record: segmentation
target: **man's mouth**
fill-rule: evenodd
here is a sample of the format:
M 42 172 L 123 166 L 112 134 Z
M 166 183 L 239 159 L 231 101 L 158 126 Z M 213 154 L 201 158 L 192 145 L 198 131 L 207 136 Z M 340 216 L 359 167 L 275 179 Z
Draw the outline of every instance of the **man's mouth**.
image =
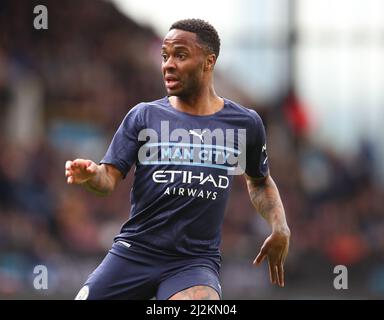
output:
M 177 77 L 173 76 L 166 76 L 165 79 L 165 84 L 167 89 L 172 89 L 177 86 L 180 82 Z

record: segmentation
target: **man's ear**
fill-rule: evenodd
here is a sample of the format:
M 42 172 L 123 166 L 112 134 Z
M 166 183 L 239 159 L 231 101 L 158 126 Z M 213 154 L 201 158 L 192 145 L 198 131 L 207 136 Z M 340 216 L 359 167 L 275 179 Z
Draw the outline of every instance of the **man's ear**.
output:
M 212 71 L 214 68 L 216 61 L 216 55 L 214 54 L 210 54 L 206 56 L 204 71 Z

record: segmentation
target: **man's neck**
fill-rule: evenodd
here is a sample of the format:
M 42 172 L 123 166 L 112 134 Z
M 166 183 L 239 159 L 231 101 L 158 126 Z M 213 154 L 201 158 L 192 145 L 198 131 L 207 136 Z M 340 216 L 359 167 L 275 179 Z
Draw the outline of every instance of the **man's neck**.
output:
M 187 97 L 170 96 L 169 99 L 170 102 L 173 107 L 178 110 L 184 112 L 194 115 L 209 115 L 213 114 L 217 112 L 223 108 L 224 103 L 223 99 L 218 96 L 213 88 L 204 94 L 199 94 Z

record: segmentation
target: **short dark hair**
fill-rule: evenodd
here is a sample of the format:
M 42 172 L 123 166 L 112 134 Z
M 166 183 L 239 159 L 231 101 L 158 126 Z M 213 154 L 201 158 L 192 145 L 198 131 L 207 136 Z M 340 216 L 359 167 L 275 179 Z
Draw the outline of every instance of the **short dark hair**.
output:
M 216 55 L 216 59 L 219 55 L 220 49 L 220 39 L 218 33 L 214 27 L 209 23 L 203 20 L 199 19 L 183 19 L 185 20 L 180 20 L 172 24 L 169 30 L 176 29 L 194 33 L 197 35 L 198 39 L 202 44 L 206 46 L 208 50 Z

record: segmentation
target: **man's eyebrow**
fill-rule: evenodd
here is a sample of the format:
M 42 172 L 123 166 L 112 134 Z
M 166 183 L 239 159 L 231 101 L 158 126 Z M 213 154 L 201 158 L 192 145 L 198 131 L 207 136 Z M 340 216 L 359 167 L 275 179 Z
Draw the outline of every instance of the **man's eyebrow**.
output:
M 188 51 L 188 53 L 191 49 L 191 48 L 185 45 L 179 44 L 181 45 L 177 44 L 171 47 L 176 51 Z M 165 45 L 162 45 L 161 50 L 163 51 L 167 51 L 168 49 L 169 48 Z
M 189 52 L 190 48 L 187 46 L 183 45 L 176 45 L 174 46 L 175 50 L 188 50 Z

